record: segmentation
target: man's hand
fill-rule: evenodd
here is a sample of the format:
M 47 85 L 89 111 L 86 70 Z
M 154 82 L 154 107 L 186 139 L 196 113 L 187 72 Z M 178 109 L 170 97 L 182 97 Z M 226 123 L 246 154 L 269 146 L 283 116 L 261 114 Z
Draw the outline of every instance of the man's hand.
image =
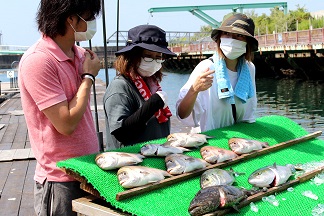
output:
M 97 54 L 92 51 L 88 49 L 87 49 L 85 53 L 85 59 L 83 63 L 83 69 L 84 73 L 89 73 L 93 75 L 95 77 L 97 76 L 99 71 L 101 68 L 101 64 L 99 59 L 97 55 Z

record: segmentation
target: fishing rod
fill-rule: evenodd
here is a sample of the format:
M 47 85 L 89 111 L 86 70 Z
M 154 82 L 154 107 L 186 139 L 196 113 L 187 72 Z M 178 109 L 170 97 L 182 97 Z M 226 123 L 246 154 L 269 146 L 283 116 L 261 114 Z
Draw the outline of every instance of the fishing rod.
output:
M 95 83 L 95 79 L 93 82 L 93 90 L 94 100 L 95 116 L 95 122 L 97 137 L 98 139 L 99 151 L 104 151 L 103 140 L 103 133 L 99 131 L 99 125 L 98 116 L 97 105 L 96 94 Z M 92 50 L 92 47 L 91 40 L 89 40 L 89 49 Z M 80 46 L 80 43 L 78 42 L 75 43 L 79 46 Z M 106 54 L 106 51 L 105 52 Z
M 105 13 L 105 11 L 104 0 L 101 1 L 102 9 L 102 19 L 103 35 L 104 53 L 104 57 L 105 75 L 106 87 L 108 86 L 109 82 L 108 66 L 107 57 L 107 53 L 106 34 Z M 93 87 L 94 102 L 95 116 L 95 121 L 96 131 L 98 139 L 99 149 L 100 151 L 104 151 L 103 138 L 103 132 L 100 131 L 99 128 L 98 111 L 97 106 L 96 93 L 95 82 L 94 80 Z M 92 50 L 92 47 L 91 40 L 89 40 L 89 49 Z
M 104 151 L 103 140 L 103 134 L 100 130 L 99 132 L 99 123 L 98 116 L 97 103 L 96 96 L 95 79 L 93 82 L 93 89 L 94 101 L 95 117 L 95 123 L 97 136 L 99 144 L 99 149 L 100 151 Z M 91 40 L 89 40 L 89 49 L 92 50 L 92 47 Z
M 101 4 L 102 6 L 102 20 L 103 32 L 103 36 L 104 52 L 104 59 L 105 75 L 106 87 L 108 87 L 109 83 L 108 65 L 107 47 L 106 32 L 105 13 L 104 0 L 102 0 Z

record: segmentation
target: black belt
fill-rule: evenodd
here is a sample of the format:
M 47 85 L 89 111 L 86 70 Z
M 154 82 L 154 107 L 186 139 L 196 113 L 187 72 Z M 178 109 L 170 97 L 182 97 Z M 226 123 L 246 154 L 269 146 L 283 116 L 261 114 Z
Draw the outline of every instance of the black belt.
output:
M 235 104 L 231 104 L 232 108 L 232 112 L 234 120 L 235 124 L 236 122 L 236 108 Z

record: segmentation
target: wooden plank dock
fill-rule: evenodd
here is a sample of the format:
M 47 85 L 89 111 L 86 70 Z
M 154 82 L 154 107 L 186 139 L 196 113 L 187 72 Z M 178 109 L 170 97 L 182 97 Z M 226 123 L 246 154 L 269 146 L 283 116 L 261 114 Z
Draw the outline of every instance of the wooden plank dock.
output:
M 11 94 L 10 98 L 0 104 L 0 190 L 0 215 L 11 216 L 34 216 L 34 181 L 33 179 L 36 165 L 36 161 L 31 150 L 26 123 L 21 104 L 20 92 L 16 89 L 12 90 L 7 86 L 7 90 L 5 83 L 2 83 L 2 93 Z M 105 83 L 100 80 L 96 80 L 96 87 L 97 115 L 98 117 L 99 131 L 103 132 L 103 140 L 105 144 L 105 123 L 103 107 L 103 98 L 105 90 Z M 188 132 L 188 128 L 181 125 L 178 121 L 175 116 L 172 116 L 171 125 L 171 132 Z M 94 97 L 92 93 L 91 100 L 91 107 L 95 120 L 94 105 Z
M 2 126 L 0 130 L 0 211 L 0 215 L 16 216 L 17 215 L 24 215 L 28 216 L 35 215 L 33 205 L 33 178 L 36 162 L 31 150 L 28 135 L 27 128 L 21 105 L 20 94 L 15 89 L 15 92 L 6 91 L 6 94 L 12 94 L 14 95 L 0 104 L 0 125 Z

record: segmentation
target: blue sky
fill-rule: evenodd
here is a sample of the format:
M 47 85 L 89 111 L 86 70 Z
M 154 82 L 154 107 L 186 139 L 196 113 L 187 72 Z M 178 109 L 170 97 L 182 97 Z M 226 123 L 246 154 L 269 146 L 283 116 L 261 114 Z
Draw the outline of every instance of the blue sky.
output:
M 259 0 L 242 1 L 234 0 L 219 1 L 215 0 L 203 0 L 199 1 L 193 0 L 165 0 L 161 1 L 147 0 L 119 0 L 119 6 L 120 10 L 119 17 L 119 31 L 126 31 L 134 26 L 147 23 L 159 26 L 166 31 L 199 31 L 201 26 L 206 25 L 205 23 L 188 12 L 177 12 L 155 13 L 151 16 L 148 12 L 148 8 L 157 7 L 207 5 L 256 3 L 277 2 L 288 2 L 288 10 L 295 10 L 297 5 L 304 6 L 310 12 L 324 10 L 324 0 L 271 0 L 267 1 Z M 2 33 L 2 37 L 1 41 L 3 45 L 16 45 L 29 46 L 33 44 L 40 36 L 36 25 L 35 18 L 39 0 L 0 0 L 1 4 L 0 11 L 0 33 Z M 117 20 L 116 16 L 117 6 L 117 0 L 105 1 L 106 27 L 106 33 L 107 37 L 111 36 L 117 30 Z M 92 46 L 103 46 L 102 16 L 97 19 L 97 32 L 92 41 Z M 204 11 L 215 19 L 221 21 L 224 15 L 230 12 L 230 10 L 219 10 L 215 11 Z M 255 9 L 255 12 L 259 15 L 263 13 L 269 14 L 270 9 Z M 81 47 L 89 45 L 81 43 Z

